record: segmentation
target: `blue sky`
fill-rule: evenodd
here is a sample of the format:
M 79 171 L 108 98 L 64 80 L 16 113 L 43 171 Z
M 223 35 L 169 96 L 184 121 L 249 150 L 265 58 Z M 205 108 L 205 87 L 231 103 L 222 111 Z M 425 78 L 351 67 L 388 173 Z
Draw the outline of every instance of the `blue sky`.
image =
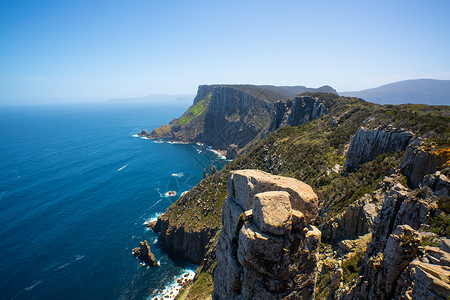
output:
M 153 1 L 149 0 L 109 1 L 17 1 L 1 0 L 0 8 L 0 103 L 14 102 L 71 101 L 100 101 L 117 97 L 135 97 L 161 93 L 172 94 L 195 94 L 198 84 L 235 83 L 319 86 L 329 84 L 339 91 L 360 90 L 404 79 L 423 78 L 450 79 L 450 17 L 450 1 L 282 1 Z

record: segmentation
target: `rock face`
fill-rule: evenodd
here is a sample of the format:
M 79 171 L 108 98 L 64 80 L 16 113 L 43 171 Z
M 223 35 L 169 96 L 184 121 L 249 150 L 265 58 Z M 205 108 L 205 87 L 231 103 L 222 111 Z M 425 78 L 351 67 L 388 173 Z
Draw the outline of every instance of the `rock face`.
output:
M 223 228 L 220 234 L 216 250 L 217 266 L 214 275 L 214 286 L 213 299 L 313 299 L 317 270 L 318 252 L 320 241 L 320 231 L 311 224 L 317 213 L 317 197 L 309 186 L 295 179 L 271 175 L 262 171 L 250 170 L 241 170 L 230 173 L 228 184 L 228 196 L 223 209 Z
M 284 117 L 287 125 L 296 126 L 321 116 L 323 112 L 323 106 L 312 97 L 298 98 L 286 102 L 286 105 L 281 102 L 275 106 L 285 111 L 277 113 L 274 105 L 276 101 L 285 101 L 290 98 L 294 98 L 297 94 L 305 92 L 318 92 L 337 93 L 331 87 L 325 86 L 318 89 L 311 89 L 300 86 L 293 87 L 260 86 L 248 85 L 200 85 L 192 107 L 178 119 L 172 120 L 169 125 L 165 125 L 146 135 L 150 138 L 171 138 L 176 141 L 195 142 L 201 142 L 220 150 L 228 150 L 232 144 L 241 149 L 258 136 L 268 131 L 273 116 L 277 118 L 276 122 L 280 127 Z M 229 158 L 234 158 L 237 153 L 230 151 Z
M 136 256 L 136 258 L 147 265 L 151 266 L 155 266 L 157 265 L 157 261 L 156 259 L 150 250 L 149 243 L 145 240 L 144 242 L 140 242 L 140 247 L 138 247 L 134 248 L 132 253 Z
M 322 234 L 322 240 L 331 243 L 335 243 L 345 239 L 354 239 L 358 237 L 372 232 L 375 219 L 382 208 L 384 201 L 388 195 L 391 195 L 393 187 L 397 185 L 401 178 L 398 174 L 393 174 L 390 176 L 385 178 L 377 185 L 377 189 L 373 192 L 365 195 L 347 207 L 347 208 L 343 213 L 339 214 L 323 224 L 321 228 Z
M 426 186 L 433 190 L 434 192 L 437 196 L 441 196 L 450 197 L 450 179 L 439 171 L 438 171 L 433 174 L 429 174 L 424 177 L 423 182 L 423 186 L 425 187 Z
M 324 107 L 322 103 L 316 98 L 308 96 L 298 96 L 291 100 L 283 101 L 279 101 L 274 104 L 274 110 L 272 116 L 271 124 L 268 130 L 273 131 L 283 126 L 298 126 L 321 117 L 324 113 Z
M 407 176 L 408 180 L 412 187 L 417 188 L 422 182 L 425 175 L 433 173 L 447 163 L 450 158 L 450 149 L 437 149 L 436 145 L 429 145 L 422 139 L 416 139 L 406 150 L 404 159 L 401 165 L 401 170 L 404 175 Z
M 375 219 L 372 234 L 372 239 L 363 258 L 361 270 L 355 285 L 349 289 L 338 291 L 339 299 L 445 299 L 450 293 L 450 255 L 444 246 L 440 249 L 433 247 L 421 247 L 420 242 L 422 233 L 418 231 L 428 218 L 437 212 L 436 197 L 412 193 L 410 190 L 397 183 L 390 188 L 386 193 L 382 208 Z
M 360 236 L 372 232 L 373 221 L 381 207 L 382 203 L 380 197 L 372 197 L 372 195 L 366 195 L 354 203 L 347 207 L 346 211 L 340 214 L 323 224 L 322 230 L 322 240 L 333 243 L 346 239 L 354 239 Z
M 167 252 L 182 257 L 192 263 L 197 264 L 201 263 L 207 250 L 206 247 L 211 237 L 215 235 L 216 230 L 212 228 L 203 228 L 198 230 L 194 230 L 190 228 L 185 228 L 184 226 L 176 224 L 175 227 L 164 215 L 160 215 L 155 226 L 155 231 L 161 232 L 158 239 L 158 243 L 165 248 Z
M 344 167 L 348 170 L 352 170 L 357 168 L 364 163 L 373 160 L 381 154 L 405 150 L 409 143 L 414 139 L 414 135 L 412 132 L 401 129 L 394 129 L 388 128 L 383 130 L 377 129 L 367 129 L 363 127 L 360 127 L 353 138 L 346 156 L 346 161 Z

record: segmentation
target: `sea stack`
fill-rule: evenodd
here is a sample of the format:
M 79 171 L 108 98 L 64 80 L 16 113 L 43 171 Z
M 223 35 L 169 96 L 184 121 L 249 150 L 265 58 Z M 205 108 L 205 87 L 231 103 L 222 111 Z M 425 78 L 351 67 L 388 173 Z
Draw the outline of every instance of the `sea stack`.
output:
M 134 254 L 138 260 L 139 260 L 147 265 L 151 266 L 155 266 L 157 265 L 157 261 L 156 259 L 150 250 L 149 243 L 145 240 L 144 242 L 140 242 L 140 247 L 138 247 L 134 248 L 132 254 Z

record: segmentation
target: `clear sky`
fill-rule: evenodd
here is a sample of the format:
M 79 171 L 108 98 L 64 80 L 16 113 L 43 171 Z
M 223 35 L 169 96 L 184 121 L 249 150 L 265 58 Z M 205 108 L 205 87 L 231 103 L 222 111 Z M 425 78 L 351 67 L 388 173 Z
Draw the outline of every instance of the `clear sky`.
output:
M 160 93 L 173 94 L 195 94 L 198 84 L 237 83 L 319 86 L 329 84 L 339 91 L 360 90 L 404 79 L 425 78 L 450 79 L 450 0 L 330 1 L 259 1 L 133 0 L 124 1 L 0 0 L 0 103 L 28 101 L 101 101 L 117 97 L 134 97 Z

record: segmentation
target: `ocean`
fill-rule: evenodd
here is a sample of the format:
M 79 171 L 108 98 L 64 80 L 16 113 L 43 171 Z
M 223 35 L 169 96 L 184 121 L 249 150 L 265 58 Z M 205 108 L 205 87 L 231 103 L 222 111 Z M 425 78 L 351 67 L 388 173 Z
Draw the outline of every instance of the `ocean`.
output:
M 156 290 L 167 288 L 181 275 L 195 270 L 196 266 L 169 256 L 157 243 L 157 235 L 146 228 L 145 223 L 161 214 L 181 193 L 190 189 L 203 178 L 203 170 L 213 163 L 219 170 L 227 162 L 204 145 L 161 143 L 135 136 L 144 128 L 149 131 L 181 115 L 187 107 L 183 105 L 168 107 L 145 104 L 104 104 L 21 107 L 0 107 L 0 299 L 146 299 L 156 295 Z M 161 266 L 152 268 L 141 266 L 130 251 L 145 239 Z M 166 193 L 173 190 L 178 194 L 170 198 Z

